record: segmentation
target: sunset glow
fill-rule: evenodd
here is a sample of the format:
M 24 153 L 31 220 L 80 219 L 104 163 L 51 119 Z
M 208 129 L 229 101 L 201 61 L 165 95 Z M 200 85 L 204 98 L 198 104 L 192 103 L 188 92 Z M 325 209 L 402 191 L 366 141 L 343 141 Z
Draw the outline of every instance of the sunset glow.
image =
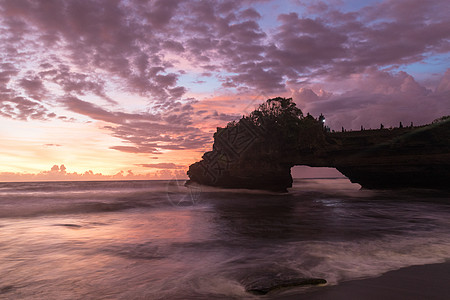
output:
M 186 169 L 212 146 L 213 134 L 217 128 L 242 117 L 268 98 L 276 96 L 292 97 L 302 111 L 318 117 L 322 112 L 330 129 L 354 129 L 398 126 L 399 122 L 416 125 L 425 124 L 450 113 L 450 2 L 441 0 L 327 1 L 191 1 L 169 0 L 151 1 L 129 0 L 0 0 L 0 181 L 148 179 L 186 178 Z

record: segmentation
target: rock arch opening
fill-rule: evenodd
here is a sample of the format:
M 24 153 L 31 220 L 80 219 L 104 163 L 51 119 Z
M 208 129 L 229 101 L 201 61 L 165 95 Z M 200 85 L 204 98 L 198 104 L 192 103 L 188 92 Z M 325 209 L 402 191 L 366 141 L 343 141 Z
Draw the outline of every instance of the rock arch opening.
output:
M 304 165 L 298 165 L 291 168 L 291 175 L 293 179 L 308 179 L 331 178 L 347 178 L 340 172 L 336 168 L 330 167 L 312 167 Z

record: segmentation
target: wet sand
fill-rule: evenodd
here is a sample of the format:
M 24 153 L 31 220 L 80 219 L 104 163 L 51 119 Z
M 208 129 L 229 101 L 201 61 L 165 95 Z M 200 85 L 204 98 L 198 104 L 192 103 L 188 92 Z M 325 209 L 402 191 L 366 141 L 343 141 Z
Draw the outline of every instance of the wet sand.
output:
M 359 280 L 347 281 L 335 286 L 326 286 L 310 292 L 302 294 L 285 296 L 275 295 L 273 299 L 290 300 L 298 299 L 325 300 L 331 299 L 336 300 L 349 300 L 353 299 L 376 300 L 399 300 L 403 299 L 411 300 L 450 299 L 450 262 L 447 263 L 413 266 L 385 273 L 379 277 Z

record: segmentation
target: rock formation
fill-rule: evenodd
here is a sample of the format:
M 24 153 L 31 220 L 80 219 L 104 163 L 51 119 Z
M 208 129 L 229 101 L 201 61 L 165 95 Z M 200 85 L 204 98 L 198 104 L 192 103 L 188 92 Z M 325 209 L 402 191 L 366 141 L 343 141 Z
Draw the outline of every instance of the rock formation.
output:
M 262 189 L 276 191 L 285 191 L 292 186 L 291 167 L 295 165 L 305 165 L 315 167 L 334 167 L 351 180 L 366 188 L 393 188 L 404 187 L 449 188 L 450 176 L 450 118 L 443 118 L 427 126 L 341 132 L 329 132 L 322 122 L 322 116 L 316 119 L 310 115 L 304 116 L 291 99 L 275 98 L 270 99 L 249 115 L 236 122 L 229 123 L 226 128 L 218 128 L 214 136 L 213 150 L 203 154 L 202 161 L 190 165 L 188 173 L 191 181 L 206 185 L 230 188 Z
M 273 291 L 288 288 L 323 285 L 327 284 L 327 280 L 320 278 L 312 278 L 304 275 L 293 269 L 273 264 L 264 263 L 253 269 L 253 268 L 242 270 L 241 277 L 239 281 L 248 293 L 259 295 L 264 295 L 272 292 Z
M 244 283 L 245 290 L 250 293 L 258 295 L 264 295 L 272 291 L 277 290 L 284 288 L 288 288 L 301 286 L 322 285 L 327 283 L 326 279 L 316 278 L 310 278 L 292 277 L 284 276 L 281 274 L 267 274 L 263 277 L 257 278 Z

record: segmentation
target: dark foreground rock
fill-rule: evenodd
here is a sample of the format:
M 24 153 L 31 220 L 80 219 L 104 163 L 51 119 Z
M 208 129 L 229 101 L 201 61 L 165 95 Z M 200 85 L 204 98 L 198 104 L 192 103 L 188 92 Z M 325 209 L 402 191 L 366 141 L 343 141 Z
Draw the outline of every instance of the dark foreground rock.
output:
M 324 279 L 316 278 L 306 278 L 296 277 L 292 275 L 274 274 L 269 273 L 255 277 L 250 277 L 241 281 L 244 286 L 246 291 L 253 294 L 263 295 L 275 290 L 283 288 L 296 287 L 301 286 L 314 285 L 325 284 L 328 282 Z

